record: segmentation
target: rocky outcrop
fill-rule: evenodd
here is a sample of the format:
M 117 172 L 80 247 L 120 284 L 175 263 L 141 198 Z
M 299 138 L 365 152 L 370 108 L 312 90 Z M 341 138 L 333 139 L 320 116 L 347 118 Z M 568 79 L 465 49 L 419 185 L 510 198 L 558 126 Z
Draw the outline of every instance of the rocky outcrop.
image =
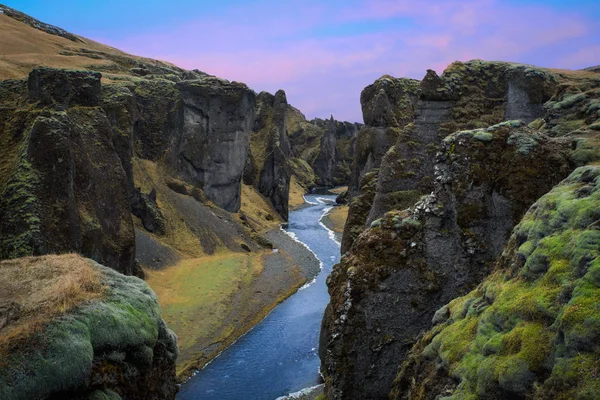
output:
M 413 120 L 419 92 L 419 81 L 411 79 L 397 79 L 386 75 L 367 87 L 362 91 L 360 101 L 365 125 L 358 134 L 355 156 L 350 184 L 350 192 L 352 196 L 357 195 L 359 188 L 359 184 L 364 174 L 375 168 L 379 168 L 382 159 L 385 153 L 395 142 L 399 133 L 399 129 Z
M 183 117 L 180 136 L 175 139 L 175 145 L 170 149 L 174 154 L 170 165 L 183 180 L 201 187 L 211 201 L 228 211 L 235 212 L 240 208 L 241 192 L 241 180 L 248 150 L 250 133 L 254 119 L 255 94 L 243 84 L 227 82 L 217 78 L 210 77 L 205 79 L 182 82 L 176 85 L 181 94 L 183 105 Z
M 322 186 L 333 186 L 333 177 L 336 158 L 336 125 L 332 115 L 328 122 L 321 140 L 320 149 L 314 162 L 314 170 L 316 175 L 318 184 Z
M 276 210 L 286 222 L 288 218 L 288 206 L 291 172 L 290 161 L 291 151 L 287 132 L 286 115 L 288 104 L 284 90 L 278 90 L 275 95 L 262 91 L 257 97 L 256 106 L 256 117 L 251 138 L 250 152 L 247 159 L 244 171 L 244 183 L 256 186 L 260 193 L 270 200 Z
M 398 366 L 422 330 L 427 328 L 436 310 L 452 299 L 469 291 L 490 271 L 491 262 L 500 254 L 513 226 L 533 202 L 571 171 L 570 141 L 552 139 L 528 128 L 520 121 L 511 121 L 483 129 L 455 133 L 444 140 L 436 159 L 433 193 L 419 202 L 410 210 L 391 212 L 376 221 L 356 239 L 349 253 L 345 254 L 328 279 L 331 302 L 323 324 L 325 332 L 321 340 L 322 370 L 326 374 L 327 394 L 330 399 L 387 398 Z
M 332 117 L 328 120 L 318 118 L 308 121 L 303 114 L 292 106 L 288 106 L 287 114 L 288 130 L 292 153 L 291 165 L 293 174 L 297 177 L 297 181 L 307 190 L 315 186 L 343 186 L 349 184 L 351 173 L 351 167 L 355 153 L 356 138 L 362 125 L 358 123 L 342 122 L 336 120 Z
M 599 184 L 600 168 L 591 166 L 576 169 L 569 177 L 534 204 L 514 231 L 496 265 L 495 272 L 466 296 L 457 298 L 436 312 L 432 328 L 423 335 L 404 362 L 390 399 L 436 399 L 440 397 L 494 399 L 514 398 L 573 399 L 595 398 L 600 390 L 596 373 L 600 354 L 597 346 L 600 328 L 597 316 L 597 299 L 600 294 L 598 275 L 600 239 L 598 228 L 600 192 Z
M 453 63 L 440 78 L 430 69 L 420 85 L 420 93 L 413 121 L 409 124 L 405 125 L 392 149 L 386 155 L 382 162 L 376 195 L 367 222 L 367 224 L 380 217 L 388 210 L 410 207 L 420 196 L 430 193 L 433 187 L 434 157 L 437 148 L 446 135 L 454 130 L 469 129 L 484 127 L 506 120 L 520 120 L 528 124 L 542 115 L 544 103 L 552 97 L 558 84 L 556 78 L 550 73 L 540 69 L 504 63 L 492 63 L 477 61 L 465 63 Z M 411 96 L 404 101 L 411 101 Z
M 35 329 L 28 325 L 23 325 L 20 330 L 11 329 L 10 321 L 5 333 L 12 338 L 2 352 L 9 351 L 9 363 L 5 357 L 0 362 L 0 398 L 8 400 L 33 399 L 133 399 L 155 400 L 174 399 L 178 389 L 175 379 L 175 362 L 178 352 L 176 336 L 167 328 L 162 318 L 157 298 L 148 285 L 138 278 L 124 276 L 91 260 L 83 261 L 77 256 L 60 256 L 62 261 L 74 263 L 87 262 L 91 267 L 85 277 L 99 273 L 101 293 L 90 300 L 49 319 Z M 60 279 L 55 270 L 44 265 L 48 260 L 43 258 L 10 261 L 14 263 L 26 263 L 29 271 L 39 270 L 38 279 Z M 37 294 L 27 292 L 24 301 L 31 305 Z M 53 292 L 52 296 L 66 296 L 71 301 L 76 301 L 66 293 Z M 10 267 L 0 262 L 0 270 Z M 61 286 L 57 290 L 72 290 Z M 77 290 L 95 290 L 89 287 Z M 64 266 L 69 271 L 74 271 L 68 266 Z
M 4 161 L 7 174 L 6 183 L 0 191 L 0 258 L 10 258 L 51 253 L 78 252 L 126 274 L 131 274 L 135 252 L 135 237 L 130 213 L 127 177 L 113 144 L 113 132 L 106 114 L 100 107 L 100 73 L 81 72 L 39 68 L 32 72 L 28 81 L 27 103 L 21 108 L 15 107 L 4 112 L 11 115 L 11 124 L 5 125 L 3 135 L 13 140 L 14 144 L 6 147 L 7 157 Z
M 360 193 L 351 200 L 341 242 L 341 253 L 342 255 L 349 251 L 356 238 L 364 231 L 367 218 L 375 196 L 379 169 L 373 169 L 362 177 L 360 189 Z
M 312 122 L 325 130 L 320 143 L 319 151 L 315 159 L 311 164 L 315 172 L 317 185 L 330 187 L 348 185 L 351 172 L 350 167 L 353 161 L 355 150 L 356 138 L 362 125 L 357 123 L 342 122 L 334 120 L 332 115 L 329 120 L 314 119 Z

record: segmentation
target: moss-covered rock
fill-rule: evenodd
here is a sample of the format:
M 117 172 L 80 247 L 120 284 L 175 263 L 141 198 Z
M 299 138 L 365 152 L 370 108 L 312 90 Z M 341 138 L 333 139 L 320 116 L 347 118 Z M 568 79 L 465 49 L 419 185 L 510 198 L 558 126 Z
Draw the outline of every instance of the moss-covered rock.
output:
M 287 132 L 286 115 L 288 105 L 286 95 L 283 90 L 279 90 L 275 95 L 263 91 L 256 97 L 256 117 L 251 137 L 248 158 L 244 171 L 244 183 L 254 185 L 264 196 L 270 200 L 276 210 L 286 222 L 288 218 L 289 189 L 292 170 L 290 164 L 291 150 Z
M 13 342 L 9 357 L 0 361 L 0 397 L 4 399 L 88 398 L 95 399 L 174 399 L 177 388 L 175 381 L 175 362 L 178 350 L 175 335 L 167 329 L 162 318 L 157 298 L 148 285 L 138 278 L 124 276 L 89 259 L 89 262 L 101 275 L 101 283 L 105 288 L 103 295 L 84 303 L 46 322 L 42 326 Z
M 327 280 L 332 301 L 323 321 L 324 335 L 321 342 L 328 398 L 384 398 L 390 391 L 397 367 L 419 334 L 444 304 L 474 287 L 489 273 L 492 263 L 501 252 L 514 225 L 534 201 L 549 190 L 571 171 L 570 141 L 552 139 L 518 123 L 507 122 L 482 131 L 461 131 L 442 141 L 436 160 L 433 193 L 423 198 L 408 210 L 394 210 L 375 220 L 358 237 Z M 518 135 L 531 138 L 537 143 L 525 153 L 520 141 L 512 140 Z M 461 326 L 459 332 L 473 327 Z
M 496 271 L 472 292 L 449 303 L 450 316 L 447 321 L 428 331 L 413 349 L 395 383 L 393 398 L 414 398 L 433 399 L 443 395 L 450 399 L 479 398 L 593 399 L 600 391 L 598 376 L 599 361 L 598 335 L 599 329 L 598 306 L 599 290 L 596 267 L 598 263 L 600 239 L 596 226 L 600 218 L 598 203 L 600 199 L 600 167 L 583 167 L 576 170 L 560 184 L 534 204 L 517 227 L 496 266 Z M 447 387 L 438 384 L 450 377 L 454 384 Z
M 97 106 L 84 106 L 92 98 L 99 102 L 100 74 L 75 71 L 41 69 L 33 71 L 29 80 L 30 102 L 22 105 L 13 104 L 13 111 L 22 122 L 2 131 L 2 137 L 12 134 L 19 138 L 18 153 L 8 174 L 7 184 L 0 194 L 0 258 L 7 258 L 76 251 L 125 273 L 131 273 L 134 255 L 134 232 L 130 213 L 127 177 L 112 142 L 113 131 L 104 111 Z M 32 91 L 54 93 L 44 100 L 46 95 L 32 95 Z M 65 92 L 56 91 L 61 81 L 65 81 Z M 50 100 L 61 103 L 58 111 L 53 103 L 48 104 Z M 81 82 L 94 84 L 74 85 Z

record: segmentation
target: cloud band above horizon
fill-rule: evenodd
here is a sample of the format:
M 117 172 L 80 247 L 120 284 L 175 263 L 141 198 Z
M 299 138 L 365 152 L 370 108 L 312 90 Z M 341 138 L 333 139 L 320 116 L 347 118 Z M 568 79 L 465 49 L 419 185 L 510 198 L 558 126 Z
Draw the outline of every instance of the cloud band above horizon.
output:
M 362 121 L 359 99 L 361 90 L 383 74 L 421 79 L 428 68 L 441 73 L 450 62 L 477 59 L 510 61 L 554 68 L 577 69 L 600 64 L 600 3 L 596 1 L 558 1 L 442 0 L 429 2 L 393 0 L 336 0 L 325 2 L 313 0 L 294 0 L 282 2 L 272 0 L 216 2 L 210 1 L 133 1 L 121 4 L 112 0 L 103 2 L 45 1 L 14 1 L 7 5 L 27 13 L 41 20 L 133 54 L 168 61 L 187 69 L 198 69 L 227 79 L 245 82 L 255 91 L 285 89 L 289 102 L 311 118 L 333 115 L 339 120 Z

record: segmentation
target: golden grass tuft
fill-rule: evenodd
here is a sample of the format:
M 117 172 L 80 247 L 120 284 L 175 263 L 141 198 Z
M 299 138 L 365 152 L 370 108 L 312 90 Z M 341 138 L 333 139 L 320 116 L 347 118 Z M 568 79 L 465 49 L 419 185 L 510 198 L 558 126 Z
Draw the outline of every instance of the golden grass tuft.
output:
M 0 302 L 17 302 L 20 307 L 19 319 L 11 323 L 2 330 L 0 337 L 0 359 L 6 359 L 6 355 L 24 343 L 33 333 L 37 332 L 48 322 L 53 318 L 69 311 L 84 302 L 101 297 L 105 291 L 100 272 L 92 267 L 88 261 L 75 254 L 67 254 L 36 257 L 28 257 L 0 262 Z
M 326 216 L 331 222 L 331 229 L 335 232 L 340 233 L 344 231 L 344 227 L 348 216 L 348 212 L 349 208 L 348 205 L 343 205 L 337 206 L 331 209 Z
M 242 184 L 241 205 L 240 213 L 246 216 L 249 226 L 259 232 L 275 228 L 277 228 L 282 221 L 280 216 L 269 201 L 253 186 L 244 184 Z
M 306 191 L 300 184 L 297 179 L 295 175 L 292 175 L 290 183 L 289 200 L 289 207 L 290 211 L 294 210 L 300 207 L 305 204 L 304 195 Z

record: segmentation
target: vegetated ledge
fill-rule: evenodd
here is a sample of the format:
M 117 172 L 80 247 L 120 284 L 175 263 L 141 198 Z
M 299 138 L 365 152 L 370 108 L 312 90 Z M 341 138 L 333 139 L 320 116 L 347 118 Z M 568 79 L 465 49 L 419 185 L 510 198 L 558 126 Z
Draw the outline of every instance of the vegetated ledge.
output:
M 454 300 L 439 310 L 433 319 L 434 327 L 423 335 L 403 364 L 390 398 L 397 399 L 435 399 L 442 395 L 446 399 L 498 399 L 502 398 L 569 399 L 594 399 L 600 392 L 600 312 L 600 166 L 588 166 L 576 169 L 569 177 L 533 205 L 516 228 L 496 266 L 495 272 L 469 294 Z
M 77 255 L 30 257 L 0 262 L 0 322 L 0 398 L 7 400 L 29 399 L 63 399 L 67 398 L 88 399 L 174 399 L 177 391 L 175 380 L 175 362 L 178 352 L 175 335 L 168 329 L 162 319 L 156 296 L 145 282 L 135 277 L 128 277 Z

